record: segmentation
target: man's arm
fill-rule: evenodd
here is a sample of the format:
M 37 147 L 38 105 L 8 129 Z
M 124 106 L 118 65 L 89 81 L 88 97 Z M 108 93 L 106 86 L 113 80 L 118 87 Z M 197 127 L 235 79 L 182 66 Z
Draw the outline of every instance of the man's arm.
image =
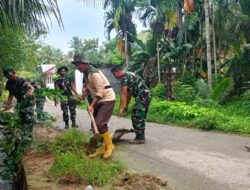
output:
M 7 101 L 4 103 L 4 107 L 3 111 L 5 111 L 9 110 L 12 106 L 12 101 L 14 97 L 11 93 L 9 93 Z
M 127 98 L 126 105 L 124 109 L 125 112 L 128 112 L 128 109 L 131 98 L 131 95 L 128 91 L 127 93 Z
M 75 84 L 72 82 L 71 83 L 71 88 L 73 92 L 74 92 L 77 97 L 81 99 L 80 95 L 77 93 Z
M 54 88 L 55 90 L 59 90 L 59 88 L 57 84 L 58 83 L 54 83 Z M 58 105 L 58 101 L 56 97 L 55 96 L 54 103 L 56 107 Z
M 119 108 L 118 117 L 121 117 L 123 112 L 124 107 L 127 101 L 128 93 L 128 87 L 126 86 L 122 86 L 121 91 L 120 103 Z
M 28 90 L 26 94 L 24 95 L 28 97 L 29 97 L 33 95 L 34 89 L 34 88 L 29 82 L 26 86 L 27 90 Z

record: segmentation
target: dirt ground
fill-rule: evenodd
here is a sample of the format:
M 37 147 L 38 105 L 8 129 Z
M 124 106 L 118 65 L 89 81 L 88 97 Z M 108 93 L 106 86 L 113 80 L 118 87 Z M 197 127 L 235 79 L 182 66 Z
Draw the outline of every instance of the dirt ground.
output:
M 29 190 L 85 190 L 87 185 L 77 184 L 68 184 L 57 182 L 51 178 L 49 174 L 49 170 L 54 161 L 53 157 L 49 154 L 42 154 L 33 147 L 26 154 L 23 161 L 24 161 L 25 169 L 27 177 L 28 184 Z M 145 175 L 133 174 L 124 173 L 119 176 L 113 186 L 98 187 L 94 187 L 95 190 L 106 190 L 110 189 L 117 190 L 170 190 L 166 181 L 164 181 L 154 176 L 149 175 Z M 34 128 L 33 136 L 36 143 L 42 143 L 50 139 L 52 139 L 62 134 L 62 130 L 53 128 L 43 128 L 38 126 Z

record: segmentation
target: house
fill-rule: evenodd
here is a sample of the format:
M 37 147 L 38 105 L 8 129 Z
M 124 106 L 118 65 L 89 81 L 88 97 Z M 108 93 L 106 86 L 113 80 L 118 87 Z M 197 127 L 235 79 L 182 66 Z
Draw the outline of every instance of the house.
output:
M 43 64 L 42 63 L 41 68 L 43 79 L 43 83 L 45 84 L 46 88 L 48 88 L 53 89 L 54 87 L 54 83 L 52 79 L 52 75 L 56 73 L 56 65 L 54 64 Z

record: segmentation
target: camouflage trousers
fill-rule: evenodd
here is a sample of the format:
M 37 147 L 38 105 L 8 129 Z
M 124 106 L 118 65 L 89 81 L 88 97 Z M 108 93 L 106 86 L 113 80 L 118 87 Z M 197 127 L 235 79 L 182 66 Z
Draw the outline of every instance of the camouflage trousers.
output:
M 76 118 L 76 102 L 70 101 L 71 100 L 67 100 L 65 101 L 61 101 L 61 109 L 63 112 L 63 119 L 66 123 L 69 119 L 69 115 L 68 110 L 70 111 L 70 117 L 73 122 L 75 122 Z
M 141 134 L 143 129 L 145 129 L 145 122 L 147 114 L 151 100 L 151 99 L 150 95 L 149 97 L 140 98 L 136 98 L 135 100 L 135 104 L 133 105 L 131 118 L 132 120 L 132 124 L 136 134 Z
M 15 111 L 18 115 L 20 123 L 23 127 L 24 131 L 25 131 L 31 135 L 33 130 L 33 124 L 35 120 L 34 119 L 34 107 L 35 105 L 34 100 L 29 99 L 25 99 L 20 101 L 16 104 Z
M 38 99 L 37 97 L 35 101 L 36 109 L 35 109 L 37 116 L 37 118 L 40 119 L 44 120 L 45 118 L 44 110 L 44 106 L 46 99 L 45 97 L 38 97 Z

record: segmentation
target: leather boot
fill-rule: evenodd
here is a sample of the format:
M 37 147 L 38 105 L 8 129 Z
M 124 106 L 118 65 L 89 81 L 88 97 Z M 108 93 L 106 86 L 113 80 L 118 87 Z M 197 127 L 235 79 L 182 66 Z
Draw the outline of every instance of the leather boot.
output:
M 69 129 L 69 122 L 67 121 L 65 121 L 65 129 Z
M 140 133 L 138 135 L 137 133 L 135 139 L 132 140 L 128 143 L 131 144 L 145 144 L 146 140 L 145 139 L 145 129 L 142 129 Z

